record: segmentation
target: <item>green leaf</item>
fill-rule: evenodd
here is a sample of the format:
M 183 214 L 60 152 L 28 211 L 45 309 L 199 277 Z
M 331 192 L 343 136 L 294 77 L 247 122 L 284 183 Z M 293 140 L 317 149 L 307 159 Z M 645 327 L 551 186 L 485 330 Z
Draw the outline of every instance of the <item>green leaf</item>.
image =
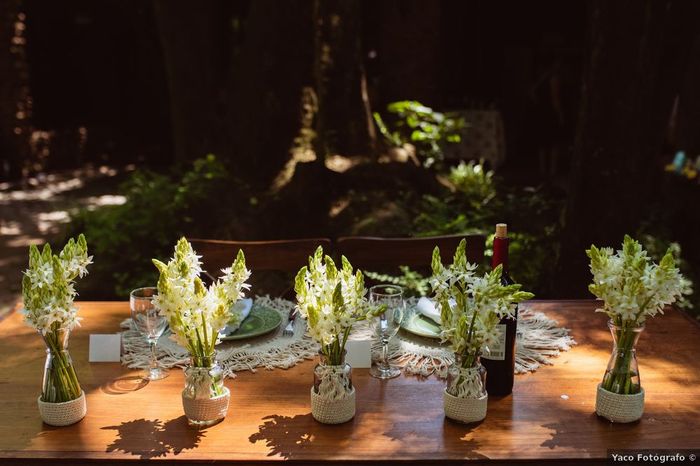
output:
M 434 275 L 438 275 L 443 271 L 443 266 L 441 260 L 440 251 L 438 246 L 435 246 L 432 254 L 431 267 Z
M 295 278 L 295 291 L 297 295 L 303 295 L 306 290 L 305 282 L 305 278 L 308 272 L 308 267 L 304 265 L 298 272 Z
M 52 251 L 50 246 L 47 242 L 43 247 L 41 255 L 43 261 L 46 262 L 50 262 L 52 259 Z
M 333 305 L 338 311 L 344 307 L 344 302 L 342 292 L 342 286 L 341 282 L 338 282 L 334 290 L 332 299 Z

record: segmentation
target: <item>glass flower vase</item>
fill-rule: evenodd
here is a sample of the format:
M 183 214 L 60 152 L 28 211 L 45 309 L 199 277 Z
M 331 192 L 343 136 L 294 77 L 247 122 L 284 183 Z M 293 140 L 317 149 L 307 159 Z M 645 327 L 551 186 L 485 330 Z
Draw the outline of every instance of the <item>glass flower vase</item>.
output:
M 642 417 L 644 406 L 644 391 L 641 384 L 636 353 L 636 346 L 644 326 L 619 326 L 609 320 L 608 324 L 613 340 L 613 350 L 602 381 L 598 387 L 596 402 L 596 414 L 614 422 L 633 422 Z
M 54 331 L 48 332 L 42 336 L 46 345 L 46 358 L 44 369 L 41 400 L 44 402 L 55 403 L 67 402 L 78 398 L 82 395 L 82 390 L 75 371 L 71 357 L 68 351 L 68 343 L 70 335 L 70 330 L 62 328 Z
M 199 427 L 207 427 L 221 422 L 226 417 L 230 398 L 230 390 L 224 386 L 224 373 L 216 360 L 212 358 L 204 362 L 208 364 L 204 364 L 195 365 L 194 361 L 185 368 L 185 385 L 182 395 L 183 408 L 190 424 Z
M 41 416 L 45 423 L 55 426 L 66 426 L 80 421 L 86 414 L 87 409 L 85 395 L 81 387 L 70 355 L 68 351 L 68 344 L 70 331 L 64 327 L 42 334 L 46 347 L 46 358 L 43 375 L 42 392 L 38 399 L 38 405 Z
M 312 415 L 317 421 L 327 424 L 337 424 L 347 422 L 355 416 L 355 390 L 352 383 L 352 368 L 345 360 L 345 354 L 344 350 L 337 364 L 333 364 L 324 353 L 319 352 L 320 362 L 314 367 L 314 384 L 311 390 L 311 401 Z
M 448 368 L 447 377 L 447 382 L 443 397 L 445 416 L 456 421 L 464 423 L 471 423 L 481 421 L 486 417 L 488 397 L 486 389 L 486 370 L 480 361 L 480 357 L 463 358 L 461 354 L 455 354 L 454 363 Z
M 613 340 L 613 350 L 601 385 L 603 389 L 616 394 L 635 394 L 640 392 L 641 386 L 637 359 L 636 354 L 636 346 L 642 331 L 645 329 L 643 325 L 635 327 L 624 327 L 616 325 L 610 320 L 608 326 L 612 334 Z

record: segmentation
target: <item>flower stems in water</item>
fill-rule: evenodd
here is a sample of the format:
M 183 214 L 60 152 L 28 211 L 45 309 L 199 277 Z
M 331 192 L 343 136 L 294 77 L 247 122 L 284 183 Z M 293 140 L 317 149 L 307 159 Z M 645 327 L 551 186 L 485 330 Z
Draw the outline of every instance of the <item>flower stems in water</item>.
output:
M 68 401 L 76 399 L 81 395 L 82 391 L 69 355 L 68 351 L 64 349 L 61 341 L 63 337 L 62 332 L 47 332 L 44 338 L 47 345 L 50 359 L 47 365 L 45 378 L 42 393 L 42 401 L 55 403 Z
M 622 394 L 635 394 L 640 391 L 640 387 L 637 373 L 632 370 L 631 364 L 634 357 L 634 346 L 637 338 L 637 334 L 633 328 L 619 328 L 614 330 L 616 335 L 616 345 L 614 357 L 614 362 L 612 370 L 607 371 L 602 382 L 602 388 L 613 393 Z

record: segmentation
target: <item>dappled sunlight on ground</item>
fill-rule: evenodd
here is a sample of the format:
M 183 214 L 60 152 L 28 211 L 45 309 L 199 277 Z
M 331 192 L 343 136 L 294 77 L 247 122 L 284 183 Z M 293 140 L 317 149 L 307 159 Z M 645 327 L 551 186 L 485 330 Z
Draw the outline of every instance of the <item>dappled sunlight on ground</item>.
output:
M 22 186 L 14 186 L 9 183 L 0 183 L 0 316 L 8 311 L 16 302 L 20 296 L 21 274 L 26 265 L 27 247 L 32 244 L 38 244 L 55 239 L 70 220 L 71 214 L 81 209 L 93 210 L 99 207 L 125 204 L 126 198 L 113 192 L 115 188 L 114 183 L 104 183 L 105 179 L 115 177 L 120 173 L 134 170 L 133 166 L 121 171 L 110 167 L 87 168 L 60 173 L 44 174 L 25 180 Z
M 325 160 L 325 166 L 330 170 L 340 173 L 346 172 L 348 170 L 360 164 L 367 163 L 371 160 L 367 157 L 361 156 L 349 157 L 336 154 L 334 155 L 329 155 Z

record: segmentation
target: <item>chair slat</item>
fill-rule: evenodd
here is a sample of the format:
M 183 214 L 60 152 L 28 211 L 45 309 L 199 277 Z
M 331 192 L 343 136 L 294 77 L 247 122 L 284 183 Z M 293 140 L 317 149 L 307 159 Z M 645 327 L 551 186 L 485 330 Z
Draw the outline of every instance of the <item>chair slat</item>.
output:
M 443 236 L 404 238 L 356 237 L 340 237 L 336 242 L 336 250 L 339 255 L 345 255 L 355 267 L 367 270 L 384 270 L 404 265 L 414 268 L 429 268 L 434 247 L 438 245 L 445 261 L 449 259 L 453 254 L 462 238 L 466 238 L 467 242 L 466 254 L 469 261 L 475 263 L 481 263 L 484 257 L 485 239 L 484 235 L 449 235 Z
M 320 244 L 324 249 L 330 253 L 331 245 L 331 240 L 327 238 L 310 238 L 306 239 L 279 240 L 269 241 L 234 241 L 203 239 L 190 239 L 192 246 L 203 259 L 204 267 L 212 276 L 220 276 L 220 269 L 231 266 L 240 248 L 245 253 L 247 267 L 254 271 L 272 271 L 295 272 L 308 263 L 308 258 Z

